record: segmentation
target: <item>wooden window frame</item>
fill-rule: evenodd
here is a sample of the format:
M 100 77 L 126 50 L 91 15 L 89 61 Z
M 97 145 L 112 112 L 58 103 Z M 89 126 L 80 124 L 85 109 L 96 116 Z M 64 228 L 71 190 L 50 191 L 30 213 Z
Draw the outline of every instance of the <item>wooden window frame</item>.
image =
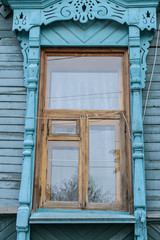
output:
M 35 171 L 34 178 L 33 207 L 33 211 L 35 211 L 39 208 L 46 208 L 50 209 L 57 208 L 94 210 L 127 211 L 133 214 L 132 174 L 131 153 L 131 140 L 127 131 L 126 120 L 130 126 L 130 106 L 129 69 L 128 62 L 129 64 L 128 51 L 126 48 L 44 48 L 41 52 L 40 80 L 39 85 L 38 117 L 37 126 L 36 149 Z M 47 67 L 47 56 L 69 56 L 109 56 L 113 57 L 118 56 L 122 56 L 123 94 L 123 104 L 125 112 L 120 110 L 116 111 L 95 110 L 45 110 L 45 103 Z M 88 163 L 86 159 L 88 159 L 88 138 L 89 120 L 95 119 L 121 121 L 121 131 L 123 138 L 123 144 L 121 144 L 121 152 L 125 152 L 123 159 L 127 156 L 125 160 L 123 160 L 123 166 L 121 166 L 121 184 L 123 187 L 123 193 L 121 190 L 121 195 L 122 203 L 104 204 L 100 203 L 87 203 L 87 199 L 88 183 Z M 49 197 L 49 192 L 46 194 L 47 163 L 48 145 L 48 141 L 52 140 L 57 141 L 79 141 L 79 174 L 80 178 L 79 187 L 82 191 L 79 190 L 79 202 L 60 202 L 46 201 Z M 79 119 L 80 129 L 80 133 L 75 135 L 65 134 L 51 134 L 51 120 L 75 120 Z M 125 113 L 125 119 L 123 116 Z

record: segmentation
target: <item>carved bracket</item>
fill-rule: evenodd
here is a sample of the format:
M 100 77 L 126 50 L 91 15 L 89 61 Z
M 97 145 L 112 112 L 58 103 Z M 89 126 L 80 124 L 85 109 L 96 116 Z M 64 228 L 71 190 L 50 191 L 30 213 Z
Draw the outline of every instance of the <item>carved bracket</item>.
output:
M 27 78 L 28 80 L 28 70 L 29 62 L 28 58 L 29 54 L 29 36 L 27 32 L 23 32 L 23 35 L 21 31 L 21 33 L 18 33 L 17 37 L 19 41 L 21 41 L 22 52 L 24 60 L 23 58 L 23 62 L 24 76 L 24 84 L 26 88 L 28 85 Z
M 146 59 L 149 49 L 151 40 L 152 40 L 154 35 L 152 31 L 151 32 L 145 31 L 142 33 L 141 40 L 141 46 L 140 50 L 141 54 L 141 78 L 142 88 L 144 88 L 145 87 L 146 75 L 147 66 Z
M 24 10 L 14 10 L 14 14 L 13 29 L 18 31 L 24 30 L 28 31 L 31 27 L 35 26 L 39 26 L 43 24 L 47 25 L 48 24 L 55 21 L 61 21 L 74 19 L 72 20 L 76 21 L 80 21 L 81 23 L 85 23 L 90 20 L 99 19 L 104 20 L 108 19 L 116 21 L 122 24 L 127 23 L 128 25 L 137 26 L 142 30 L 146 29 L 150 30 L 156 28 L 156 8 L 153 7 L 149 8 L 132 8 L 122 7 L 121 5 L 113 3 L 111 0 L 106 1 L 100 0 L 66 0 L 64 1 L 59 1 L 43 9 L 39 10 L 28 9 Z

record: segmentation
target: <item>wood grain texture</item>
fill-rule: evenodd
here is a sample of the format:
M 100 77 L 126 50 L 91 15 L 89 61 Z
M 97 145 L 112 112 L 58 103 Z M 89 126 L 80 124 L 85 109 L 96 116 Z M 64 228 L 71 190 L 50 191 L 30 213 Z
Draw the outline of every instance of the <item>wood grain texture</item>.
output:
M 23 116 L 25 116 L 26 100 L 26 89 L 24 88 L 23 69 L 23 58 L 21 52 L 20 42 L 16 38 L 16 34 L 12 30 L 12 15 L 8 16 L 5 20 L 0 14 L 0 194 L 0 213 L 7 213 L 12 212 L 12 213 L 17 211 L 22 165 L 23 137 L 24 139 L 24 126 L 25 120 Z M 2 233 L 5 237 L 0 237 L 0 239 L 16 239 L 15 228 L 15 217 L 12 223 L 7 228 L 6 224 L 6 234 Z M 14 225 L 14 231 L 9 234 L 9 230 L 11 225 Z M 16 115 L 22 116 L 21 118 L 12 117 Z

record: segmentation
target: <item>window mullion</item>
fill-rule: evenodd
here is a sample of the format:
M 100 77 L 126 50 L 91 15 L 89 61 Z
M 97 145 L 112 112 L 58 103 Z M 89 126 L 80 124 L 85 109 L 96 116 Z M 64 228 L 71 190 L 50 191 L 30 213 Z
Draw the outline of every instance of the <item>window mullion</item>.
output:
M 82 113 L 80 117 L 80 143 L 79 160 L 79 200 L 80 206 L 83 210 L 85 207 L 85 193 L 84 195 L 85 189 L 85 114 Z
M 84 194 L 85 202 L 85 208 L 86 208 L 88 201 L 88 192 L 89 176 L 89 121 L 88 117 L 86 117 L 85 122 L 85 165 L 84 163 L 85 170 L 85 180 L 84 184 L 85 188 Z

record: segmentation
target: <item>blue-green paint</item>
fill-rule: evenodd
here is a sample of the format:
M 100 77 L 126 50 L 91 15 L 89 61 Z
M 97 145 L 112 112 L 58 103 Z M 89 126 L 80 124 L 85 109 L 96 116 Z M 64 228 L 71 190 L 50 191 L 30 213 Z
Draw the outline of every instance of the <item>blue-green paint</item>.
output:
M 142 114 L 142 91 L 145 81 L 145 76 L 146 64 L 145 60 L 149 45 L 148 43 L 154 33 L 142 35 L 142 29 L 150 30 L 156 28 L 156 7 L 159 1 L 134 1 L 134 3 L 128 0 L 124 1 L 92 1 L 92 7 L 84 0 L 83 3 L 76 1 L 46 1 L 45 5 L 43 1 L 37 1 L 37 6 L 35 0 L 31 5 L 31 1 L 23 1 L 23 2 L 8 0 L 8 2 L 14 11 L 13 29 L 20 31 L 24 30 L 29 31 L 29 41 L 28 66 L 25 57 L 24 67 L 27 66 L 26 72 L 25 70 L 27 91 L 27 109 L 26 116 L 31 116 L 35 117 L 37 113 L 37 105 L 38 79 L 41 41 L 40 32 L 40 26 L 44 24 L 46 25 L 51 24 L 56 21 L 63 21 L 68 20 L 79 21 L 82 25 L 95 19 L 116 21 L 120 24 L 126 23 L 129 27 L 128 39 L 130 55 L 130 76 L 132 128 L 132 147 L 133 171 L 134 205 L 135 213 L 135 240 L 147 240 L 146 227 L 146 211 L 145 188 L 144 165 L 144 152 Z M 32 198 L 34 156 L 36 123 L 36 119 L 26 118 L 25 131 L 22 178 L 19 202 L 20 206 L 18 211 L 17 222 L 18 240 L 29 239 L 29 226 L 28 221 L 30 214 Z M 47 30 L 43 26 L 43 30 L 47 39 L 49 38 Z M 94 42 L 88 46 L 103 46 Z M 23 42 L 23 35 L 26 42 L 26 35 L 21 34 L 22 42 Z M 106 40 L 104 46 L 111 46 Z M 70 38 L 70 46 L 74 46 L 74 44 Z M 58 42 L 50 45 L 55 46 L 59 45 Z M 144 54 L 139 54 L 143 47 Z M 78 3 L 78 12 L 75 10 Z M 123 223 L 125 217 L 120 220 Z M 68 44 L 62 44 L 60 46 L 65 46 Z M 122 45 L 117 43 L 117 47 Z M 80 46 L 84 46 L 83 42 Z M 104 38 L 103 34 L 100 36 Z
M 32 214 L 30 219 L 30 223 L 34 224 L 41 223 L 45 224 L 47 223 L 51 224 L 52 223 L 61 223 L 59 224 L 68 223 L 75 223 L 73 224 L 82 223 L 84 224 L 95 223 L 135 223 L 135 217 L 128 214 L 118 213 L 112 213 L 96 211 L 85 211 L 81 210 L 83 211 L 39 211 L 35 213 Z
M 46 240 L 50 239 L 67 240 L 73 239 L 72 240 L 104 240 L 133 240 L 134 236 L 133 224 L 47 224 L 49 225 L 43 224 L 35 224 L 31 226 L 31 240 Z

